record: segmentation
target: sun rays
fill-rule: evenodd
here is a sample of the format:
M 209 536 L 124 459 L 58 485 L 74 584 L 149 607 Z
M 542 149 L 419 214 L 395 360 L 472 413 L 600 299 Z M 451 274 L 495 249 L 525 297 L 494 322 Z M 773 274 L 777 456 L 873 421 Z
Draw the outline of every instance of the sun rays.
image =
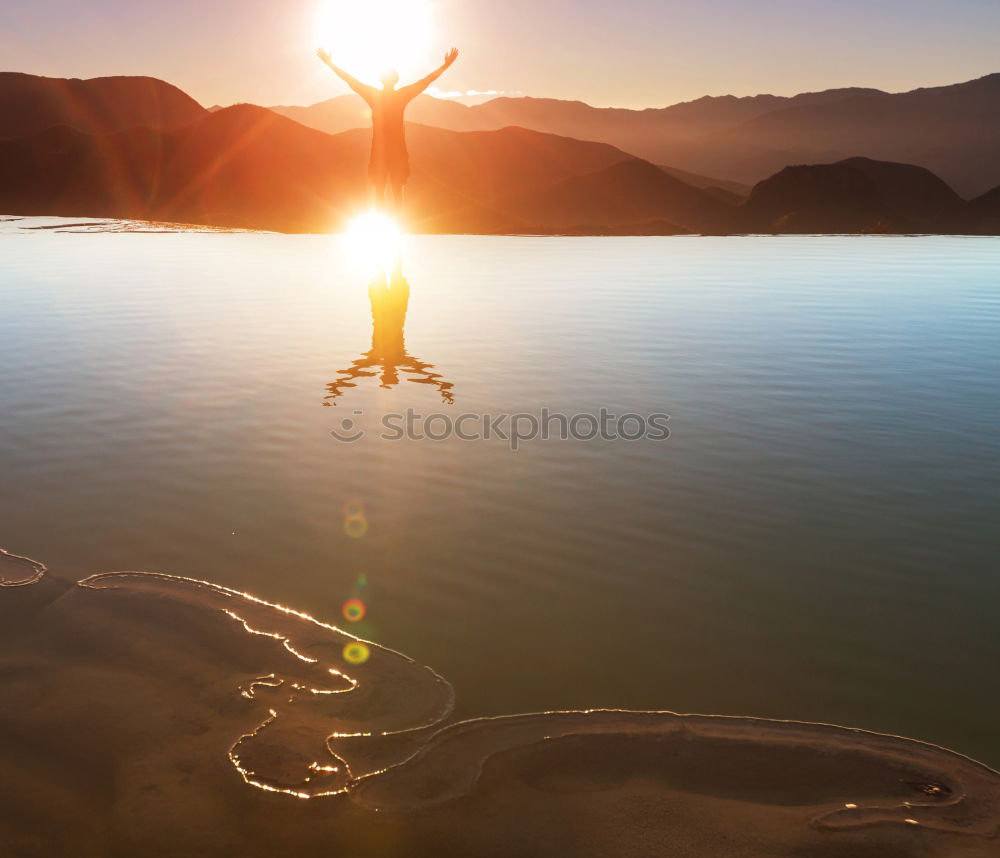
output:
M 404 237 L 404 233 L 397 221 L 391 216 L 376 209 L 371 209 L 352 220 L 341 235 L 342 245 L 355 266 L 366 273 L 387 272 L 391 270 L 399 256 Z

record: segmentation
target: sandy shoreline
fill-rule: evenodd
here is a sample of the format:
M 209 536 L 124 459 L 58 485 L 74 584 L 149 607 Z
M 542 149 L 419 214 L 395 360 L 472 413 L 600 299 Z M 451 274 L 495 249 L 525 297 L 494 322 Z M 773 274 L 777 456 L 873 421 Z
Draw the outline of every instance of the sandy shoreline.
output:
M 0 841 L 13 845 L 13 855 L 272 855 L 312 847 L 347 855 L 602 855 L 671 854 L 691 856 L 996 856 L 1000 826 L 1000 774 L 958 754 L 912 740 L 831 726 L 746 718 L 609 711 L 542 713 L 446 724 L 454 703 L 452 688 L 430 668 L 298 612 L 211 583 L 153 574 L 108 572 L 65 587 L 29 559 L 0 554 L 0 813 Z

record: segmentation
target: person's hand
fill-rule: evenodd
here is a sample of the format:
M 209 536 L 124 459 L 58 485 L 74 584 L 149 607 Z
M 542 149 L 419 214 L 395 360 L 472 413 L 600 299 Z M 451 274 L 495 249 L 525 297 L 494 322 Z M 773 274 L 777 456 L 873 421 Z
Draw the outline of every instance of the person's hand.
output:
M 319 59 L 327 65 L 330 65 L 332 61 L 329 52 L 322 48 L 319 48 L 316 53 Z
M 445 65 L 449 66 L 454 63 L 458 56 L 459 52 L 457 48 L 453 48 L 445 55 Z

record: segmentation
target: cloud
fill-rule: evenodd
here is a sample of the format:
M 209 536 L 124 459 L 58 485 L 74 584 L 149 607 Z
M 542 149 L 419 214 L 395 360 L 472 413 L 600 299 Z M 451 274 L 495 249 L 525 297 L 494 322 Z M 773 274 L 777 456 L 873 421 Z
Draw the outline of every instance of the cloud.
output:
M 452 99 L 470 97 L 489 97 L 509 95 L 520 95 L 520 92 L 511 92 L 499 90 L 487 90 L 483 91 L 472 89 L 464 91 L 454 90 L 446 91 L 442 90 L 435 86 L 430 86 L 426 92 L 430 96 L 441 99 Z

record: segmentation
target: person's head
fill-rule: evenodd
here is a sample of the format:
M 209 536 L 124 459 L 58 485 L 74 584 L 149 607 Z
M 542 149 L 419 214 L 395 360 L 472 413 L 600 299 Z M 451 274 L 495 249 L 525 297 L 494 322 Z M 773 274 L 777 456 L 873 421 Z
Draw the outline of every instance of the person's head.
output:
M 391 90 L 395 88 L 399 81 L 399 75 L 395 69 L 388 69 L 382 73 L 380 78 L 384 89 Z

